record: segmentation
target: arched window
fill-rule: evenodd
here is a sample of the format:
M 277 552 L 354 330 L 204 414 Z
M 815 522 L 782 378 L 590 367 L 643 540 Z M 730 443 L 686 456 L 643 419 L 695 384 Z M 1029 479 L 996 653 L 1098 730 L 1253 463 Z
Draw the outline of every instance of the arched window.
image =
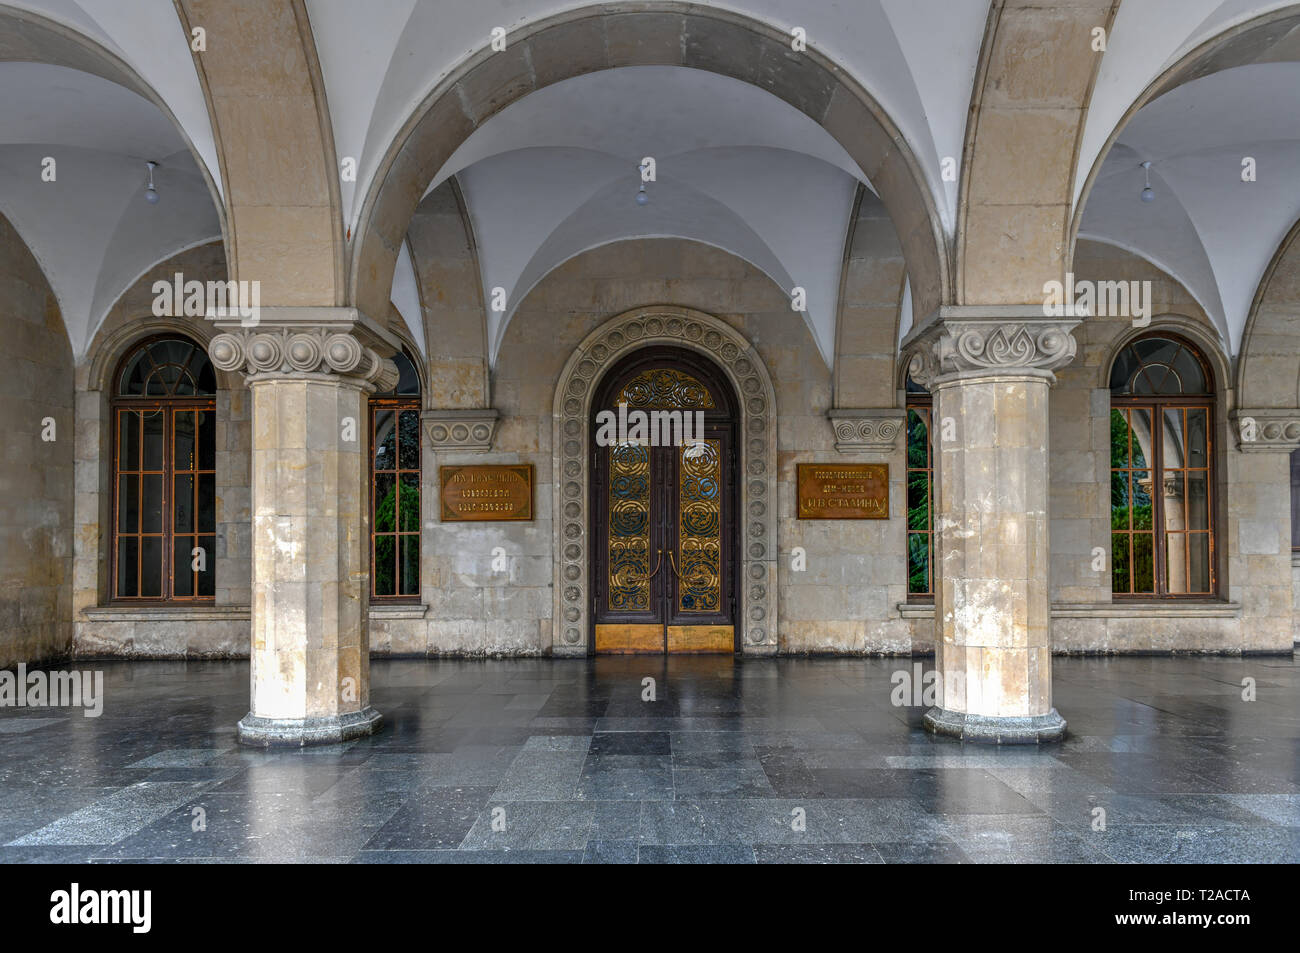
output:
M 393 391 L 370 397 L 372 465 L 371 480 L 371 598 L 377 601 L 418 601 L 420 594 L 420 489 L 421 483 L 420 386 L 417 372 L 409 356 L 403 350 L 392 358 L 399 371 L 399 380 Z
M 1170 334 L 1150 334 L 1129 342 L 1115 359 L 1110 378 L 1112 593 L 1118 596 L 1210 596 L 1216 589 L 1212 454 L 1214 413 L 1213 382 L 1208 364 L 1191 344 Z
M 934 472 L 931 438 L 932 399 L 928 391 L 913 381 L 909 374 L 906 383 L 907 453 L 906 470 L 907 512 L 908 598 L 922 600 L 933 597 L 933 494 Z
M 123 359 L 118 371 L 112 404 L 114 424 L 112 543 L 110 547 L 112 599 L 135 601 L 211 601 L 214 596 L 214 559 L 216 516 L 215 471 L 215 375 L 204 348 L 185 338 L 163 337 L 142 342 Z

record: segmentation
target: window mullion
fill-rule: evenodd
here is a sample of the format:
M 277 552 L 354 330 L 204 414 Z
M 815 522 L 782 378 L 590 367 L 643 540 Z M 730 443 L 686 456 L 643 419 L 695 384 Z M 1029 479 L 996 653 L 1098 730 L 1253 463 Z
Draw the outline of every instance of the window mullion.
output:
M 1152 432 L 1152 449 L 1153 465 L 1152 478 L 1154 502 L 1153 515 L 1153 552 L 1155 556 L 1155 594 L 1160 597 L 1168 597 L 1167 574 L 1167 545 L 1164 482 L 1164 405 L 1153 402 L 1151 409 L 1153 423 Z
M 175 597 L 174 571 L 173 558 L 174 550 L 172 541 L 175 517 L 172 487 L 174 479 L 174 450 L 173 446 L 176 414 L 174 406 L 168 406 L 163 409 L 164 417 L 164 428 L 162 475 L 162 504 L 164 516 L 161 549 L 162 566 L 165 583 L 162 587 L 164 601 L 173 601 Z

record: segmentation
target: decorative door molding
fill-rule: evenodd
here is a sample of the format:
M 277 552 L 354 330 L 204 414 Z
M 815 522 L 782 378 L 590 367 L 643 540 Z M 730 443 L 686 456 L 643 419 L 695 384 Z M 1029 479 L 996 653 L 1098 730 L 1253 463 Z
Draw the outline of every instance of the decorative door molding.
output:
M 591 551 L 589 484 L 593 455 L 590 439 L 593 395 L 605 373 L 632 351 L 649 346 L 666 344 L 693 350 L 713 360 L 724 371 L 738 398 L 738 459 L 740 548 L 737 554 L 739 600 L 736 624 L 741 628 L 743 650 L 748 654 L 775 654 L 778 644 L 775 396 L 769 372 L 751 344 L 730 325 L 705 313 L 673 306 L 654 306 L 633 310 L 609 319 L 587 336 L 570 357 L 560 376 L 553 405 L 553 483 L 554 575 L 553 652 L 557 655 L 587 655 L 590 635 L 589 563 Z

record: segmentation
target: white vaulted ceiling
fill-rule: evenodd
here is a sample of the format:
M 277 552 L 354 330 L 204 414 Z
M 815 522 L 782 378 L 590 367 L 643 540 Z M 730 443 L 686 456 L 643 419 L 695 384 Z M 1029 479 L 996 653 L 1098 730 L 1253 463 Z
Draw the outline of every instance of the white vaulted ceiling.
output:
M 555 0 L 389 0 L 358 4 L 347 0 L 306 0 L 322 63 L 339 155 L 358 158 L 357 182 L 343 184 L 346 220 L 355 225 L 362 198 L 387 147 L 418 103 L 472 53 L 487 47 L 494 26 L 508 30 L 563 12 L 593 5 L 587 0 L 560 3 Z M 698 6 L 742 13 L 787 32 L 798 26 L 806 31 L 808 45 L 835 60 L 873 94 L 902 130 L 930 179 L 945 221 L 951 227 L 957 184 L 940 182 L 939 158 L 961 156 L 967 110 L 989 5 L 987 0 L 820 0 L 811 3 L 785 0 L 742 0 L 726 3 L 704 0 Z
M 485 288 L 505 287 L 512 307 L 551 267 L 594 244 L 642 235 L 679 235 L 725 247 L 755 264 L 786 289 L 799 284 L 809 291 L 808 327 L 827 357 L 834 337 L 834 299 L 852 190 L 864 178 L 842 149 L 806 118 L 767 94 L 719 76 L 683 70 L 623 70 L 554 85 L 524 98 L 481 127 L 438 175 L 459 177 L 475 229 Z M 55 290 L 76 352 L 80 355 L 106 312 L 137 275 L 188 246 L 220 237 L 221 176 L 206 101 L 173 0 L 13 0 L 6 7 L 39 14 L 101 49 L 111 65 L 101 76 L 34 62 L 0 63 L 0 208 L 28 242 Z M 1074 188 L 1076 204 L 1086 203 L 1079 234 L 1132 249 L 1183 280 L 1218 323 L 1227 349 L 1236 352 L 1254 289 L 1278 241 L 1296 217 L 1296 73 L 1286 49 L 1191 81 L 1154 100 L 1124 124 L 1131 106 L 1155 78 L 1205 41 L 1268 11 L 1296 6 L 1283 0 L 1123 0 L 1088 105 Z M 508 30 L 593 4 L 582 0 L 304 0 L 320 61 L 337 156 L 357 160 L 357 180 L 341 181 L 340 233 L 355 234 L 365 197 L 394 139 L 431 90 L 489 44 L 494 26 Z M 957 184 L 940 179 L 941 159 L 962 157 L 972 87 L 990 7 L 986 0 L 703 0 L 697 6 L 750 17 L 783 32 L 802 26 L 808 43 L 864 87 L 890 116 L 913 151 L 950 239 L 956 222 Z M 393 300 L 422 344 L 414 271 L 403 256 L 394 279 Z M 634 206 L 636 162 L 646 153 L 661 160 L 650 206 Z M 143 203 L 144 159 L 160 159 L 158 206 Z M 1155 203 L 1137 204 L 1142 158 L 1152 159 Z M 41 158 L 58 153 L 59 180 L 49 185 L 31 177 Z M 1241 156 L 1258 159 L 1258 182 L 1240 183 Z M 492 316 L 494 348 L 508 315 Z
M 0 89 L 24 93 L 0 97 L 0 209 L 19 232 L 41 266 L 58 300 L 75 354 L 81 354 L 100 321 L 124 291 L 149 267 L 185 248 L 222 238 L 220 221 L 206 180 L 174 124 L 147 100 L 120 85 L 86 72 L 42 63 L 0 62 Z M 160 162 L 153 178 L 161 200 L 155 205 L 144 201 L 148 159 Z M 42 178 L 46 167 L 53 169 L 53 181 Z
M 478 244 L 485 301 L 496 287 L 506 290 L 507 311 L 489 313 L 488 333 L 493 357 L 513 311 L 539 279 L 568 258 L 601 244 L 637 237 L 682 237 L 715 245 L 750 261 L 788 292 L 802 286 L 807 298 L 806 320 L 826 362 L 832 361 L 836 302 L 845 231 L 857 182 L 866 179 L 844 150 L 815 122 L 762 89 L 715 74 L 682 68 L 644 67 L 592 73 L 550 86 L 508 107 L 469 138 L 436 175 L 431 189 L 455 173 L 460 180 Z M 646 184 L 648 204 L 638 205 L 639 165 L 644 157 L 655 158 L 656 180 Z
M 485 301 L 500 287 L 507 295 L 507 310 L 487 314 L 492 360 L 512 313 L 535 283 L 567 258 L 603 243 L 638 237 L 682 237 L 716 245 L 752 262 L 786 291 L 803 287 L 808 300 L 804 317 L 826 363 L 832 363 L 840 265 L 854 189 L 865 177 L 841 147 L 811 119 L 764 91 L 738 81 L 696 70 L 649 67 L 608 71 L 560 82 L 523 98 L 482 126 L 446 163 L 430 187 L 455 174 L 460 181 L 477 242 Z M 467 3 L 403 0 L 363 5 L 327 0 L 306 0 L 330 103 L 338 154 L 357 159 L 357 181 L 342 183 L 345 219 L 355 231 L 363 199 L 391 142 L 417 105 L 468 56 L 487 45 L 494 27 L 507 29 L 590 4 L 549 0 L 477 0 Z M 945 228 L 954 223 L 958 183 L 940 181 L 940 158 L 961 156 L 967 108 L 988 10 L 988 0 L 865 0 L 792 5 L 781 0 L 748 0 L 726 4 L 707 1 L 699 5 L 742 13 L 786 31 L 802 26 L 809 45 L 840 63 L 875 96 L 903 132 L 927 177 Z M 659 163 L 648 206 L 636 206 L 637 163 L 649 154 Z
M 1300 62 L 1271 62 L 1234 67 L 1188 82 L 1153 100 L 1130 119 L 1102 164 L 1085 206 L 1079 236 L 1107 242 L 1144 256 L 1182 282 L 1217 324 L 1226 352 L 1237 355 L 1257 287 L 1276 249 L 1300 214 Z M 1149 159 L 1155 199 L 1144 204 L 1139 197 L 1144 184 L 1143 161 Z M 1256 180 L 1242 181 L 1244 159 L 1254 159 Z

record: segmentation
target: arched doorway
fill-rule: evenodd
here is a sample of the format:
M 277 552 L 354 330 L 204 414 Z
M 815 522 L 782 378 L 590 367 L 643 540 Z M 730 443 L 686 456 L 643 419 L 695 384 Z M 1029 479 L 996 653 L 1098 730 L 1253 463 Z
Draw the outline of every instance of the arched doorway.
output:
M 631 353 L 606 373 L 592 401 L 591 536 L 592 645 L 596 654 L 735 652 L 736 648 L 737 570 L 736 398 L 720 367 L 703 355 L 680 347 L 652 346 Z
M 571 355 L 558 380 L 553 408 L 553 443 L 555 454 L 552 486 L 555 613 L 552 619 L 555 655 L 586 656 L 592 651 L 591 627 L 592 491 L 590 472 L 595 454 L 593 420 L 599 409 L 593 401 L 602 382 L 626 358 L 651 346 L 667 345 L 702 356 L 721 371 L 732 395 L 738 396 L 736 437 L 739 528 L 737 614 L 738 639 L 745 655 L 774 655 L 779 643 L 779 609 L 777 565 L 775 390 L 766 365 L 748 340 L 730 325 L 708 314 L 680 306 L 659 305 L 635 309 L 613 317 L 592 330 Z

